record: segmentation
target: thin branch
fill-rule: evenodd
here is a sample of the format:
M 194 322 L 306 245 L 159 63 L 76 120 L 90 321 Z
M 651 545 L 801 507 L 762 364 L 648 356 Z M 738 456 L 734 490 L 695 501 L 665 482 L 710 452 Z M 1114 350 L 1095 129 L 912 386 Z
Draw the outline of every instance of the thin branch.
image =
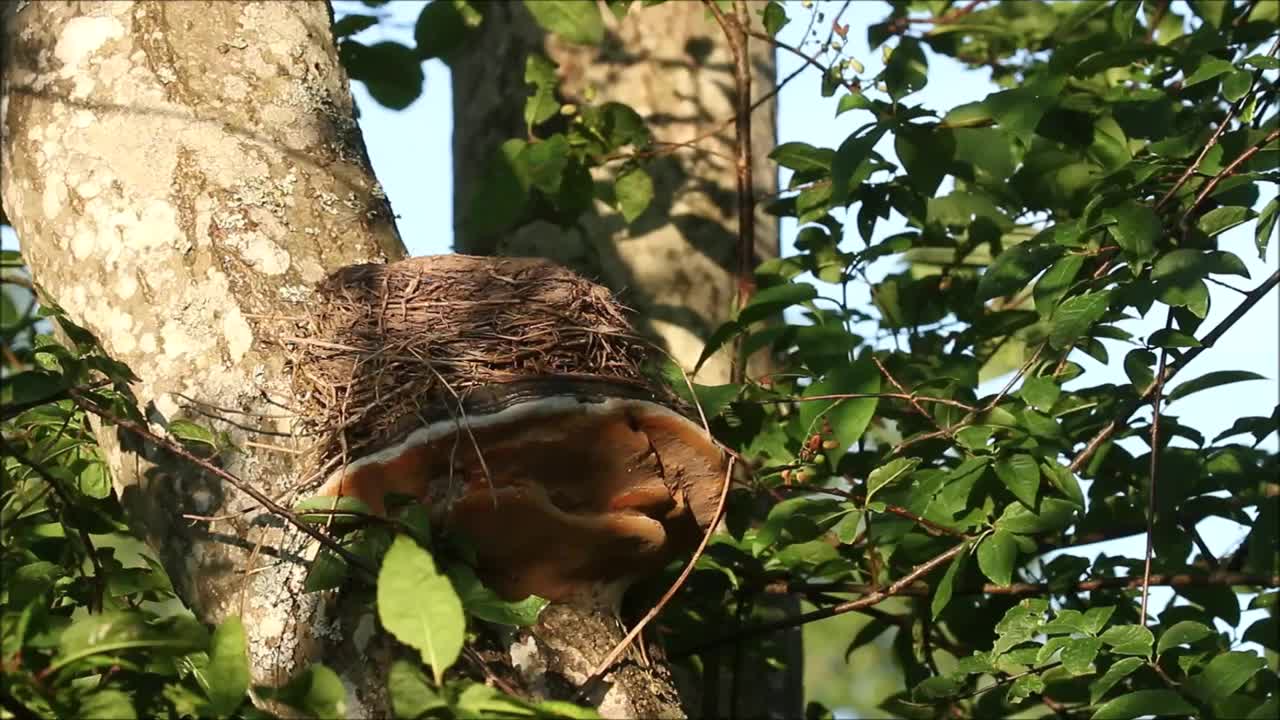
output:
M 1058 667 L 1061 663 L 1059 660 L 1039 667 L 1033 667 L 1021 672 L 1009 675 L 999 679 L 990 685 L 975 689 L 971 692 L 951 698 L 953 702 L 970 698 L 996 688 L 1010 683 L 1022 677 Z
M 969 543 L 960 543 L 914 568 L 911 572 L 884 588 L 874 591 L 859 599 L 772 622 L 763 623 L 745 628 L 737 632 L 700 643 L 673 653 L 673 660 L 704 651 L 713 647 L 771 633 L 854 611 L 858 611 L 878 604 L 891 597 L 902 594 L 918 580 L 968 549 Z
M 1008 585 L 989 583 L 978 585 L 959 585 L 952 589 L 954 595 L 991 595 L 1015 597 L 1040 596 L 1063 592 L 1085 592 L 1118 589 L 1141 589 L 1145 581 L 1143 577 L 1109 577 L 1084 580 L 1061 589 L 1053 587 L 1046 583 L 1012 583 Z M 1189 587 L 1244 586 L 1266 588 L 1280 587 L 1280 575 L 1267 575 L 1228 571 L 1215 571 L 1205 574 L 1181 573 L 1149 575 L 1149 585 L 1153 587 Z M 817 593 L 865 594 L 873 590 L 872 585 L 856 583 L 797 583 L 773 582 L 763 588 L 765 592 L 781 594 L 797 593 L 811 595 Z M 919 582 L 904 588 L 895 594 L 911 597 L 930 597 L 934 591 L 927 583 Z
M 827 400 L 843 400 L 877 398 L 899 399 L 908 401 L 912 400 L 946 405 L 959 408 L 971 412 L 977 412 L 977 407 L 955 400 L 904 392 L 902 393 L 859 393 L 827 394 L 808 396 L 794 396 L 782 398 L 772 398 L 753 401 L 759 404 L 773 404 L 791 402 L 809 402 Z
M 79 391 L 72 389 L 70 393 L 72 400 L 85 410 L 164 449 L 170 453 L 191 462 L 207 472 L 221 479 L 257 501 L 263 508 L 287 522 L 345 560 L 352 566 L 367 574 L 369 578 L 376 578 L 377 572 L 365 560 L 346 549 L 339 542 L 298 518 L 293 512 L 277 503 L 247 482 L 189 451 L 178 443 L 158 435 L 146 427 L 127 419 L 118 416 L 86 398 Z
M 1146 519 L 1146 539 L 1139 625 L 1146 626 L 1152 560 L 1154 545 L 1154 523 L 1156 508 L 1158 468 L 1159 470 L 1160 442 L 1159 430 L 1162 415 L 1161 406 L 1167 357 L 1167 348 L 1162 348 L 1159 355 L 1158 368 L 1153 388 L 1152 406 L 1153 414 L 1150 433 L 1150 450 L 1149 477 Z M 1166 331 L 1173 326 L 1173 311 L 1171 307 L 1167 312 Z
M 1260 300 L 1280 283 L 1280 271 L 1276 271 L 1266 280 L 1248 293 L 1247 297 L 1225 318 L 1202 339 L 1199 346 L 1188 349 L 1177 362 L 1169 366 L 1161 382 L 1167 382 L 1196 358 L 1200 354 L 1215 344 L 1217 340 L 1250 311 Z M 1087 443 L 1071 462 L 1069 469 L 1077 473 L 1099 448 L 1106 443 L 1117 430 L 1142 403 L 1148 400 L 1156 387 L 1154 382 L 1138 399 L 1122 406 L 1114 418 L 1103 426 Z
M 1174 184 L 1155 204 L 1154 209 L 1158 210 L 1168 203 L 1172 198 L 1194 175 L 1206 157 L 1222 136 L 1235 116 L 1243 107 L 1252 94 L 1252 90 L 1261 76 L 1263 69 L 1259 68 L 1254 74 L 1249 90 L 1230 107 L 1226 116 L 1194 160 L 1179 177 Z M 1267 56 L 1274 56 L 1280 46 L 1280 38 L 1277 38 L 1268 52 Z
M 662 610 L 687 580 L 707 546 L 722 518 L 737 457 L 730 455 L 725 477 L 715 513 L 699 545 L 675 581 L 655 604 L 613 649 L 593 669 L 588 678 L 579 688 L 577 697 L 582 698 L 613 665 L 630 644 L 639 636 L 642 631 Z
M 936 427 L 941 432 L 949 438 L 954 434 L 950 429 L 944 427 L 918 403 L 914 395 L 907 392 L 905 388 L 888 370 L 878 357 L 877 358 L 873 352 L 870 357 L 881 373 L 901 394 L 906 395 L 909 403 L 916 411 Z
M 1215 190 L 1222 180 L 1234 174 L 1242 164 L 1249 160 L 1266 146 L 1280 137 L 1280 127 L 1269 132 L 1262 140 L 1248 148 L 1206 183 L 1193 200 L 1184 213 L 1180 224 L 1186 226 L 1196 208 Z
M 824 77 L 833 72 L 830 68 L 801 50 L 787 43 L 778 40 L 768 34 L 753 30 L 746 30 L 749 36 L 769 42 L 776 47 L 786 51 L 803 60 L 805 64 L 822 72 Z M 859 80 L 847 81 L 840 75 L 840 83 L 848 92 L 856 94 L 862 92 Z

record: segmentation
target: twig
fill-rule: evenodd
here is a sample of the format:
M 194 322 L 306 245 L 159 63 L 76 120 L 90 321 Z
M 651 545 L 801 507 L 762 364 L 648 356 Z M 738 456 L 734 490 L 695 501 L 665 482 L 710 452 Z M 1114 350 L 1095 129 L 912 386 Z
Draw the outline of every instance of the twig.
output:
M 715 513 L 699 545 L 673 584 L 627 634 L 593 669 L 588 678 L 580 687 L 577 694 L 578 698 L 582 698 L 613 665 L 626 649 L 642 631 L 661 611 L 684 584 L 704 552 L 719 523 L 724 511 L 736 459 L 731 455 Z
M 1191 178 L 1212 149 L 1216 145 L 1234 117 L 1242 108 L 1252 93 L 1253 87 L 1261 76 L 1263 69 L 1259 68 L 1255 73 L 1248 91 L 1231 106 L 1223 120 L 1192 163 L 1186 169 L 1179 177 L 1174 184 L 1155 204 L 1154 209 L 1159 211 Z M 1277 38 L 1268 52 L 1267 56 L 1274 56 L 1280 45 L 1280 38 Z
M 299 519 L 294 513 L 278 504 L 266 495 L 243 480 L 189 451 L 178 443 L 158 435 L 142 425 L 118 416 L 84 397 L 74 389 L 69 392 L 72 399 L 87 412 L 97 415 L 107 422 L 114 424 L 196 465 L 205 471 L 225 481 L 252 498 L 268 511 L 281 518 L 347 561 L 352 566 L 366 573 L 371 579 L 377 576 L 376 570 L 368 565 L 364 559 L 352 553 L 335 540 Z
M 956 545 L 914 568 L 911 572 L 882 589 L 872 592 L 861 598 L 834 606 L 800 614 L 796 616 L 745 628 L 738 632 L 710 640 L 673 653 L 672 658 L 677 659 L 701 652 L 712 647 L 801 625 L 873 606 L 891 597 L 901 594 L 918 580 L 966 550 L 969 545 L 963 542 Z
M 1188 224 L 1194 211 L 1216 188 L 1222 180 L 1234 174 L 1243 163 L 1247 161 L 1259 152 L 1267 145 L 1280 138 L 1280 127 L 1273 130 L 1260 141 L 1247 149 L 1208 181 L 1198 193 L 1186 210 L 1180 223 L 1184 227 Z
M 778 40 L 768 34 L 753 30 L 745 31 L 749 36 L 769 42 L 775 46 L 788 52 L 803 60 L 808 65 L 822 72 L 824 77 L 833 72 L 830 68 L 799 49 L 787 43 Z M 861 87 L 857 80 L 847 81 L 841 75 L 840 83 L 850 93 L 861 93 Z
M 1247 297 L 1225 318 L 1202 339 L 1199 346 L 1191 348 L 1177 361 L 1168 368 L 1161 382 L 1167 382 L 1203 352 L 1209 348 L 1280 282 L 1280 271 L 1276 271 L 1270 277 L 1248 293 Z M 1099 448 L 1109 440 L 1119 427 L 1154 391 L 1156 384 L 1152 383 L 1137 400 L 1123 405 L 1112 420 L 1105 424 L 1087 443 L 1071 462 L 1069 469 L 1077 473 Z
M 908 396 L 907 400 L 916 411 L 925 418 L 947 437 L 951 438 L 953 434 L 953 430 L 944 427 L 918 403 L 916 397 L 912 394 L 907 392 L 905 388 L 888 370 L 878 357 L 877 358 L 873 352 L 870 357 L 881 373 L 900 393 Z
M 1047 345 L 1048 341 L 1046 340 L 1040 343 L 1032 355 L 1019 369 L 1009 381 L 1002 389 L 983 409 L 985 411 L 990 411 L 1004 398 L 1016 383 L 1029 369 L 1039 358 L 1042 352 Z
M 1149 575 L 1150 587 L 1202 587 L 1223 586 L 1280 587 L 1280 575 L 1267 575 L 1228 571 L 1215 571 L 1205 574 L 1181 573 Z M 1042 596 L 1058 590 L 1046 583 L 1012 583 L 1008 585 L 985 583 L 980 585 L 956 586 L 953 590 L 954 595 L 989 595 L 1013 597 Z M 873 585 L 857 583 L 797 583 L 775 582 L 765 586 L 762 591 L 777 594 L 800 593 L 808 595 L 819 593 L 866 594 L 874 590 Z M 1109 577 L 1085 580 L 1066 587 L 1065 592 L 1084 592 L 1115 589 L 1140 589 L 1145 581 L 1140 577 Z M 902 589 L 896 595 L 927 598 L 933 591 L 931 587 L 921 582 Z
M 763 399 L 754 401 L 759 404 L 771 404 L 791 402 L 808 402 L 828 400 L 843 400 L 877 398 L 899 399 L 909 401 L 913 400 L 952 406 L 971 412 L 976 412 L 978 408 L 962 402 L 945 398 L 904 393 L 859 393 L 827 394 L 808 396 L 795 396 L 780 398 Z
M 1159 357 L 1158 368 L 1153 386 L 1152 408 L 1153 412 L 1150 434 L 1150 448 L 1149 477 L 1146 519 L 1146 540 L 1139 626 L 1146 626 L 1152 560 L 1154 544 L 1154 525 L 1160 449 L 1159 444 L 1160 439 L 1159 431 L 1162 414 L 1161 409 L 1167 353 L 1167 348 L 1162 348 Z M 1173 312 L 1171 307 L 1167 313 L 1165 330 L 1171 329 L 1173 322 Z
M 990 685 L 976 689 L 966 694 L 957 696 L 950 698 L 953 702 L 970 698 L 990 690 L 1012 682 L 1022 677 L 1052 669 L 1060 665 L 1061 661 L 1057 661 L 1042 666 L 1033 668 L 1001 678 Z

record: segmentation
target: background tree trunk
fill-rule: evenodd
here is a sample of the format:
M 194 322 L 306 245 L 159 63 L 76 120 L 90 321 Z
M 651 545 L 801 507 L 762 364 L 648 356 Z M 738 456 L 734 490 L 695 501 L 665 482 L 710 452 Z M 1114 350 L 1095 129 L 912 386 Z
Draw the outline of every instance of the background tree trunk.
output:
M 621 21 L 602 8 L 607 33 L 600 47 L 575 46 L 543 33 L 521 3 L 485 3 L 485 20 L 467 52 L 451 59 L 454 93 L 455 249 L 465 253 L 549 257 L 609 286 L 635 311 L 639 328 L 662 343 L 685 368 L 691 370 L 711 332 L 732 315 L 737 287 L 737 232 L 733 118 L 736 93 L 732 53 L 721 30 L 699 2 L 686 1 L 643 8 L 637 3 Z M 644 163 L 654 180 L 656 194 L 650 208 L 629 226 L 618 213 L 601 202 L 581 221 L 582 232 L 539 221 L 500 237 L 477 235 L 467 228 L 472 198 L 494 153 L 505 139 L 524 137 L 525 56 L 540 51 L 558 64 L 564 101 L 572 103 L 618 101 L 629 105 L 645 118 L 657 140 L 679 143 L 717 131 L 694 148 L 680 149 Z M 737 656 L 740 666 L 734 668 L 730 651 L 720 662 L 727 676 L 736 675 L 748 682 L 719 682 L 721 698 L 703 706 L 730 710 L 729 692 L 738 688 L 737 706 L 755 714 L 765 707 L 772 717 L 799 717 L 803 706 L 801 634 L 798 629 L 778 637 L 789 659 L 786 671 L 771 671 L 748 656 Z M 776 173 L 765 159 L 776 143 L 775 104 L 771 99 L 754 112 L 752 129 L 754 193 L 759 200 L 777 191 Z M 752 40 L 749 51 L 755 99 L 772 90 L 776 79 L 772 47 Z M 779 254 L 777 220 L 759 210 L 757 203 L 753 265 Z M 718 384 L 730 381 L 730 355 L 723 351 L 710 360 L 696 378 L 704 384 Z M 750 2 L 750 12 L 757 29 L 762 2 Z M 762 370 L 768 358 L 756 358 L 752 370 Z M 597 172 L 597 181 L 608 179 L 607 172 Z
M 290 387 L 281 346 L 269 342 L 264 324 L 269 317 L 298 314 L 314 283 L 339 266 L 401 258 L 404 254 L 387 202 L 373 177 L 353 114 L 348 82 L 334 51 L 327 2 L 38 2 L 5 5 L 4 89 L 0 99 L 0 192 L 28 264 L 46 299 L 54 300 L 142 379 L 131 388 L 156 429 L 187 416 L 228 432 L 239 451 L 222 455 L 226 468 L 287 507 L 300 490 L 301 464 L 287 409 Z M 376 643 L 369 644 L 374 617 L 342 617 L 339 602 L 329 594 L 302 594 L 306 555 L 314 544 L 223 482 L 165 461 L 163 455 L 108 426 L 97 433 L 129 516 L 161 558 L 180 595 L 201 619 L 213 623 L 236 613 L 244 618 L 255 682 L 277 684 L 320 655 L 357 691 L 348 708 L 353 715 L 386 715 Z

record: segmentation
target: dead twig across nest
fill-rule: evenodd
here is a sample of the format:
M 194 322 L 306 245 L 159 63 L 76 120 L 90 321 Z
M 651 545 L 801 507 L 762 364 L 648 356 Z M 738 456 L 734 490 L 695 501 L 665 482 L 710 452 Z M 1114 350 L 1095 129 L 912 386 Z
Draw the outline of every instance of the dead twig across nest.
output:
M 341 456 L 353 458 L 399 441 L 421 423 L 421 408 L 435 409 L 440 419 L 455 415 L 459 398 L 473 388 L 544 376 L 592 378 L 627 384 L 643 384 L 642 367 L 649 345 L 632 333 L 624 308 L 605 289 L 549 262 L 537 259 L 487 258 L 451 255 L 419 258 L 386 265 L 356 265 L 333 274 L 317 288 L 304 318 L 278 334 L 289 350 L 295 396 L 305 405 L 301 414 L 319 438 L 312 464 L 319 469 Z

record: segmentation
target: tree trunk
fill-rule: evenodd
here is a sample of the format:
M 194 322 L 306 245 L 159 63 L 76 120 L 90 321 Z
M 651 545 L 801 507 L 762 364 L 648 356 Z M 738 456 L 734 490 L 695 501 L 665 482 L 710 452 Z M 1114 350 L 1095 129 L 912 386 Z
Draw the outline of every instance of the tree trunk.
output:
M 544 34 L 521 3 L 484 3 L 485 20 L 469 51 L 451 59 L 454 92 L 455 248 L 466 253 L 550 257 L 612 288 L 635 311 L 639 328 L 662 343 L 681 365 L 691 371 L 709 335 L 733 313 L 738 279 L 738 236 L 734 123 L 736 89 L 732 54 L 721 30 L 700 2 L 684 1 L 643 8 L 637 2 L 621 22 L 602 7 L 607 32 L 600 47 L 575 46 Z M 504 140 L 526 136 L 524 61 L 529 52 L 542 52 L 558 64 L 563 98 L 569 103 L 618 101 L 629 105 L 645 118 L 658 141 L 678 143 L 711 134 L 694 148 L 679 149 L 646 162 L 655 186 L 653 205 L 629 226 L 616 211 L 599 201 L 576 229 L 564 230 L 548 222 L 534 222 L 501 237 L 479 235 L 469 229 L 472 198 L 494 153 Z M 745 678 L 745 683 L 719 682 L 720 694 L 739 689 L 736 705 L 728 696 L 706 704 L 693 698 L 700 691 L 685 689 L 686 709 L 739 707 L 755 715 L 765 708 L 771 717 L 799 717 L 803 705 L 801 636 L 798 630 L 779 637 L 789 661 L 785 671 L 769 671 L 748 656 L 736 669 L 724 657 L 725 674 Z M 753 180 L 756 199 L 776 192 L 776 172 L 765 159 L 776 143 L 775 104 L 771 99 L 755 111 L 752 124 Z M 773 49 L 754 40 L 748 45 L 755 99 L 770 91 L 775 83 Z M 760 211 L 756 208 L 753 266 L 779 253 L 777 219 Z M 700 383 L 717 384 L 730 381 L 731 363 L 728 351 L 713 356 L 696 378 Z M 748 3 L 757 29 L 763 3 Z M 754 358 L 753 373 L 767 366 L 767 358 Z M 607 172 L 597 172 L 597 181 L 608 179 Z
M 637 2 L 621 22 L 605 9 L 606 36 L 600 47 L 575 46 L 543 34 L 521 3 L 485 3 L 485 21 L 469 52 L 452 61 L 454 94 L 455 248 L 464 253 L 551 257 L 618 291 L 651 336 L 659 339 L 682 364 L 691 369 L 709 335 L 733 312 L 737 267 L 736 174 L 734 155 L 735 86 L 732 54 L 719 28 L 700 2 L 688 1 L 643 8 Z M 657 140 L 679 143 L 714 132 L 694 148 L 678 149 L 646 162 L 655 184 L 654 202 L 630 227 L 617 212 L 600 202 L 582 223 L 585 232 L 537 221 L 502 237 L 476 235 L 467 228 L 471 200 L 489 160 L 503 140 L 527 135 L 522 104 L 527 94 L 523 60 L 530 51 L 544 53 L 559 65 L 560 87 L 567 102 L 580 103 L 592 92 L 596 102 L 618 101 L 629 105 L 645 118 Z M 776 175 L 765 159 L 775 144 L 775 104 L 770 100 L 753 113 L 754 186 L 757 199 L 776 191 Z M 772 48 L 756 40 L 749 45 L 755 98 L 771 90 L 775 80 Z M 754 262 L 778 255 L 776 218 L 756 211 Z M 697 379 L 708 384 L 728 382 L 731 367 L 727 352 L 710 360 Z M 752 2 L 753 21 L 760 23 L 755 13 L 763 4 Z
M 0 102 L 0 192 L 28 264 L 45 297 L 61 304 L 73 321 L 95 332 L 109 355 L 128 364 L 141 380 L 131 388 L 155 429 L 187 416 L 228 432 L 240 452 L 223 454 L 224 467 L 287 507 L 303 488 L 287 404 L 291 389 L 281 347 L 267 338 L 265 319 L 298 314 L 314 283 L 339 266 L 401 258 L 404 253 L 387 203 L 370 169 L 330 30 L 330 10 L 325 2 L 42 2 L 7 4 L 5 11 L 4 84 Z M 321 655 L 355 690 L 347 706 L 352 714 L 386 715 L 376 644 L 367 645 L 374 618 L 343 617 L 333 596 L 300 592 L 313 543 L 225 483 L 166 461 L 156 449 L 103 425 L 97 432 L 120 496 L 136 525 L 162 559 L 181 597 L 208 623 L 239 613 L 245 621 L 255 682 L 278 684 Z

